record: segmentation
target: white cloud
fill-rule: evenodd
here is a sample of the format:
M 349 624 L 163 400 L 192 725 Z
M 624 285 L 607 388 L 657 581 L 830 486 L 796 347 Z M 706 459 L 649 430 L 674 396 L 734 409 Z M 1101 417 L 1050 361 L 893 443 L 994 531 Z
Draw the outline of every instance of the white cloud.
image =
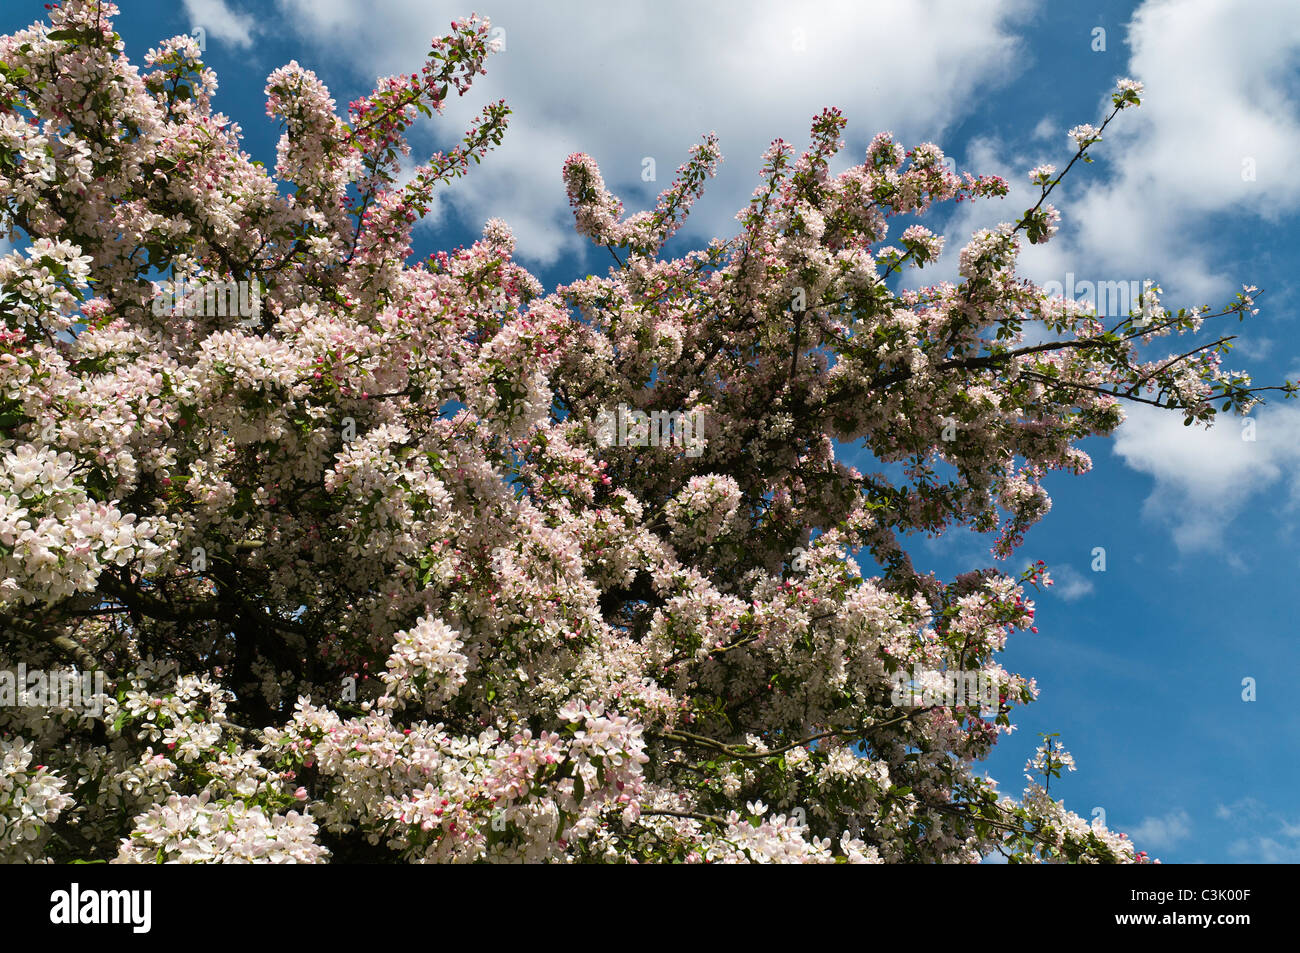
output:
M 1267 814 L 1267 808 L 1259 799 L 1247 795 L 1230 804 L 1218 804 L 1215 813 L 1219 819 L 1239 824 L 1251 824 L 1258 826 L 1260 822 Z
M 1229 852 L 1233 855 L 1253 863 L 1280 864 L 1291 864 L 1300 863 L 1300 824 L 1293 824 L 1274 816 L 1271 821 L 1279 824 L 1279 828 L 1275 835 L 1270 836 L 1253 833 L 1248 836 L 1236 839 L 1229 846 Z
M 1167 850 L 1191 835 L 1190 818 L 1186 811 L 1179 809 L 1160 817 L 1146 817 L 1130 834 L 1132 841 L 1141 849 Z
M 440 146 L 458 137 L 471 116 L 485 102 L 504 97 L 515 111 L 503 146 L 450 191 L 450 201 L 473 222 L 500 215 L 515 228 L 522 255 L 545 264 L 585 246 L 573 229 L 559 172 L 570 152 L 585 151 L 597 159 L 608 182 L 632 208 L 649 207 L 703 133 L 716 129 L 726 161 L 686 228 L 693 238 L 735 234 L 734 216 L 757 184 L 761 152 L 778 135 L 803 148 L 812 117 L 827 105 L 840 107 L 849 121 L 846 152 L 855 163 L 873 134 L 889 128 L 908 144 L 940 137 L 978 96 L 1014 77 L 1024 59 L 1014 28 L 1033 0 L 951 0 L 869 5 L 837 0 L 809 8 L 769 1 L 739 6 L 672 0 L 644 6 L 552 5 L 503 0 L 487 10 L 506 45 L 464 101 L 448 105 L 447 116 L 434 127 Z M 366 78 L 414 68 L 425 59 L 430 37 L 446 32 L 449 21 L 465 12 L 460 3 L 419 1 L 279 0 L 287 23 L 328 55 L 342 57 Z M 656 159 L 657 182 L 644 184 L 640 179 L 643 157 Z
M 1135 268 L 1145 271 L 1166 289 L 1213 304 L 1243 283 L 1215 271 L 1211 216 L 1227 212 L 1272 221 L 1300 206 L 1300 181 L 1293 175 L 1294 157 L 1300 149 L 1300 106 L 1294 71 L 1300 58 L 1300 6 L 1291 1 L 1149 0 L 1136 11 L 1127 31 L 1132 54 L 1126 73 L 1146 84 L 1142 107 L 1121 113 L 1096 151 L 1111 160 L 1117 175 L 1105 183 L 1090 185 L 1078 199 L 1064 205 L 1064 225 L 1074 225 L 1076 249 L 1104 269 L 1122 277 Z
M 185 10 L 190 19 L 191 28 L 203 28 L 208 36 L 231 44 L 240 48 L 249 48 L 252 44 L 252 36 L 256 29 L 255 20 L 252 16 L 232 10 L 225 0 L 184 0 Z
M 1032 134 L 1034 139 L 1039 140 L 1053 140 L 1064 131 L 1049 117 L 1043 117 L 1037 124 L 1034 129 Z
M 1092 593 L 1094 589 L 1094 583 L 1067 564 L 1055 564 L 1050 567 L 1050 574 L 1054 583 L 1052 590 L 1055 594 L 1067 601 L 1074 601 Z
M 1266 405 L 1245 419 L 1222 415 L 1212 428 L 1183 427 L 1181 414 L 1140 405 L 1126 407 L 1126 420 L 1116 433 L 1113 449 L 1128 466 L 1155 477 L 1155 488 L 1145 505 L 1147 515 L 1171 526 L 1176 544 L 1184 551 L 1206 550 L 1222 545 L 1224 530 L 1252 496 L 1272 487 L 1285 475 L 1293 498 L 1300 487 L 1295 464 L 1300 463 L 1300 410 L 1290 406 Z M 1254 440 L 1243 439 L 1251 434 L 1247 422 L 1254 422 Z
M 1262 337 L 1258 338 L 1239 337 L 1234 343 L 1233 354 L 1252 360 L 1261 360 L 1267 357 L 1273 350 L 1275 343 L 1272 339 Z
M 1300 54 L 1300 5 L 1284 0 L 1246 4 L 1243 0 L 1148 0 L 1134 14 L 1127 32 L 1132 54 L 1123 73 L 1145 83 L 1142 106 L 1119 114 L 1090 154 L 1104 161 L 1094 166 L 1076 165 L 1050 199 L 1063 213 L 1059 234 L 1047 245 L 1023 248 L 1020 272 L 1037 282 L 1062 281 L 1071 270 L 1079 280 L 1140 282 L 1148 277 L 1162 286 L 1170 303 L 1222 305 L 1254 275 L 1229 276 L 1216 269 L 1220 228 L 1213 217 L 1228 213 L 1270 223 L 1300 208 L 1300 181 L 1291 172 L 1300 146 L 1300 88 L 1295 79 Z M 943 261 L 918 275 L 925 282 L 955 275 L 956 254 L 972 230 L 1012 219 L 1038 199 L 1039 189 L 1026 181 L 1026 170 L 1044 161 L 1063 169 L 1073 151 L 1063 131 L 1078 122 L 1094 122 L 1112 107 L 1107 89 L 1095 115 L 1043 116 L 1018 150 L 996 140 L 976 139 L 969 144 L 962 168 L 1006 177 L 1013 191 L 1004 202 L 978 202 L 962 207 L 945 229 L 950 239 Z
M 1236 840 L 1229 847 L 1230 853 L 1249 862 L 1269 864 L 1291 864 L 1300 863 L 1300 846 L 1286 844 L 1269 837 L 1257 837 Z
M 1232 855 L 1253 863 L 1300 863 L 1300 823 L 1292 823 L 1257 799 L 1247 796 L 1229 805 L 1219 804 L 1216 810 L 1216 817 L 1247 833 L 1232 842 L 1227 849 Z M 1262 832 L 1270 829 L 1274 831 L 1271 836 Z

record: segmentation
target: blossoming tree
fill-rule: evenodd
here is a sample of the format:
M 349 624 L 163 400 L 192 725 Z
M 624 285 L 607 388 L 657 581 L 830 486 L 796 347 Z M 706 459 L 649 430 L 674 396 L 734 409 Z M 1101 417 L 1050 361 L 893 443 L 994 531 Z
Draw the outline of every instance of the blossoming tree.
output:
M 1024 587 L 1046 581 L 1040 565 L 1015 578 L 982 569 L 946 582 L 914 569 L 899 541 L 910 532 L 999 531 L 998 553 L 1008 556 L 1050 505 L 1040 481 L 1049 469 L 1088 470 L 1079 439 L 1115 430 L 1125 399 L 1172 408 L 1193 422 L 1252 405 L 1259 387 L 1218 367 L 1227 338 L 1151 362 L 1139 346 L 1253 309 L 1249 291 L 1224 310 L 1165 311 L 1152 294 L 1114 323 L 1014 275 L 1020 241 L 1046 242 L 1056 229 L 1051 166 L 1032 171 L 1043 197 L 1017 221 L 975 234 L 960 254 L 960 281 L 900 291 L 895 276 L 938 257 L 944 240 L 913 221 L 934 204 L 1006 195 L 1003 179 L 953 174 L 937 147 L 876 136 L 861 165 L 830 175 L 845 120 L 833 109 L 815 118 L 805 153 L 774 141 L 736 237 L 672 260 L 661 254 L 720 158 L 714 137 L 697 146 L 653 211 L 626 216 L 587 155 L 571 155 L 562 172 L 580 231 L 612 255 L 610 271 L 547 292 L 514 258 L 510 229 L 494 219 L 474 245 L 411 263 L 411 230 L 433 196 L 500 142 L 510 110 L 492 103 L 457 147 L 402 175 L 408 126 L 468 87 L 491 53 L 487 20 L 454 21 L 419 72 L 387 78 L 341 117 L 321 80 L 293 62 L 268 77 L 266 112 L 283 126 L 274 175 L 240 149 L 240 126 L 210 108 L 216 80 L 190 37 L 169 39 L 132 66 L 111 26 L 112 4 L 67 0 L 44 23 L 0 39 L 0 227 L 27 240 L 0 261 L 0 667 L 104 673 L 104 706 L 7 702 L 0 710 L 0 860 L 237 861 L 975 861 L 998 850 L 1019 861 L 1142 861 L 1124 837 L 1069 813 L 1046 789 L 1069 759 L 1049 742 L 1032 765 L 1043 777 L 1013 800 L 975 769 L 1037 688 L 996 661 L 1010 633 L 1033 625 Z M 695 414 L 701 447 L 599 440 L 594 421 L 615 406 Z M 996 684 L 996 704 L 898 703 L 899 674 L 953 670 Z M 261 304 L 251 317 L 177 291 L 246 281 Z M 903 474 L 863 473 L 838 459 L 854 447 Z M 1139 103 L 1140 86 L 1122 81 L 1109 117 Z M 1073 130 L 1081 159 L 1106 124 Z M 887 245 L 891 217 L 907 223 Z

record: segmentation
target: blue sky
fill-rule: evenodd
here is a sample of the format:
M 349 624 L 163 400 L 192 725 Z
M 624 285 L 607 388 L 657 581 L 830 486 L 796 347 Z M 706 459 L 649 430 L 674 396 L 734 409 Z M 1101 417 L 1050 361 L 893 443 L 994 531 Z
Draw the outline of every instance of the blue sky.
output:
M 777 135 L 804 144 L 812 115 L 837 105 L 849 121 L 844 163 L 857 162 L 874 133 L 889 128 L 908 145 L 934 140 L 966 170 L 1006 175 L 1015 191 L 1002 203 L 962 206 L 926 224 L 948 235 L 949 255 L 922 274 L 929 281 L 955 275 L 954 256 L 972 229 L 1014 219 L 1032 203 L 1025 171 L 1041 162 L 1068 162 L 1067 128 L 1098 120 L 1116 78 L 1129 75 L 1146 83 L 1143 108 L 1121 115 L 1087 166 L 1077 166 L 1055 197 L 1064 217 L 1057 239 L 1022 256 L 1022 273 L 1039 281 L 1157 281 L 1167 306 L 1225 305 L 1245 283 L 1265 290 L 1228 363 L 1272 384 L 1300 373 L 1300 344 L 1291 312 L 1300 226 L 1300 178 L 1291 173 L 1300 147 L 1300 6 L 1286 0 L 1051 4 L 1026 0 L 963 0 L 905 3 L 611 4 L 476 0 L 506 45 L 470 95 L 413 135 L 414 159 L 454 142 L 481 104 L 504 96 L 515 110 L 504 147 L 444 196 L 416 235 L 418 256 L 473 241 L 486 218 L 500 215 L 515 229 L 523 262 L 549 286 L 607 267 L 573 232 L 559 175 L 569 152 L 590 152 L 630 209 L 648 206 L 702 133 L 716 129 L 726 162 L 671 251 L 734 232 L 734 214 L 750 197 L 764 146 Z M 1039 633 L 1012 640 L 1006 667 L 1036 677 L 1042 692 L 988 764 L 1006 793 L 1017 794 L 1039 731 L 1057 731 L 1080 767 L 1052 790 L 1085 818 L 1104 808 L 1107 823 L 1167 862 L 1300 862 L 1300 808 L 1296 796 L 1300 715 L 1291 703 L 1300 661 L 1294 611 L 1300 510 L 1300 403 L 1276 401 L 1254 412 L 1255 441 L 1230 417 L 1212 431 L 1184 428 L 1176 417 L 1133 411 L 1115 439 L 1088 441 L 1092 474 L 1048 477 L 1055 506 L 1005 568 L 1044 558 L 1058 585 L 1037 597 Z M 248 151 L 272 166 L 279 131 L 264 114 L 264 77 L 291 58 L 318 72 L 342 108 L 384 75 L 418 68 L 430 38 L 471 8 L 435 0 L 184 0 L 124 0 L 118 26 L 133 62 L 165 36 L 205 29 L 208 63 L 220 77 L 217 107 L 242 125 Z M 986 538 L 951 536 L 911 546 L 918 563 L 945 576 L 993 563 Z M 43 3 L 11 0 L 0 10 L 0 34 L 42 17 Z M 641 181 L 646 157 L 654 158 L 659 182 Z M 1256 679 L 1257 701 L 1242 701 L 1244 678 Z M 1092 571 L 1095 547 L 1105 547 L 1106 570 Z

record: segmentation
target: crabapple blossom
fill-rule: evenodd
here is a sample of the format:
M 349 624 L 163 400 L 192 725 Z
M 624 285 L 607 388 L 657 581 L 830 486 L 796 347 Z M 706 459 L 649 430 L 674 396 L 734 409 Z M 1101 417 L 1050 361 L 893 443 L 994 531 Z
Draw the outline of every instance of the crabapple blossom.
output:
M 1082 148 L 1095 141 L 1099 138 L 1100 132 L 1096 127 L 1090 124 L 1080 124 L 1070 129 L 1068 135 L 1075 143 L 1078 147 Z
M 735 235 L 672 259 L 662 254 L 722 157 L 712 134 L 694 147 L 653 209 L 627 215 L 590 156 L 573 154 L 556 173 L 581 233 L 611 253 L 612 267 L 548 291 L 516 259 L 509 225 L 494 218 L 471 245 L 412 261 L 412 228 L 434 199 L 502 140 L 510 110 L 490 103 L 457 145 L 402 175 L 409 126 L 467 91 L 494 51 L 486 18 L 457 19 L 416 71 L 386 78 L 342 114 L 319 76 L 292 62 L 268 76 L 266 115 L 282 129 L 271 171 L 241 150 L 242 127 L 212 108 L 218 81 L 191 37 L 170 38 L 132 65 L 105 1 L 65 0 L 42 22 L 0 39 L 0 231 L 22 237 L 0 268 L 0 667 L 76 665 L 108 676 L 103 711 L 0 705 L 0 860 L 155 862 L 973 862 L 999 849 L 1018 861 L 1143 861 L 1126 839 L 1082 822 L 1033 779 L 1023 798 L 1004 797 L 977 769 L 1038 687 L 998 661 L 1010 637 L 1035 623 L 1027 588 L 1047 583 L 1041 564 L 1019 575 L 981 568 L 946 582 L 913 566 L 904 539 L 963 527 L 997 535 L 996 555 L 1007 558 L 1049 507 L 1045 475 L 1090 468 L 1079 441 L 1115 431 L 1125 400 L 1146 400 L 1197 421 L 1252 406 L 1262 388 L 1219 365 L 1224 343 L 1173 359 L 1141 350 L 1217 317 L 1254 311 L 1253 287 L 1222 311 L 1166 311 L 1155 296 L 1108 331 L 1084 304 L 1050 295 L 1014 273 L 1021 242 L 1052 239 L 1054 167 L 1033 170 L 1042 198 L 1024 217 L 972 235 L 959 249 L 959 279 L 901 291 L 893 277 L 934 263 L 945 239 L 916 220 L 938 205 L 1006 196 L 1005 179 L 950 172 L 938 147 L 876 135 L 861 162 L 835 173 L 846 119 L 834 108 L 814 116 L 807 150 L 773 141 Z M 899 672 L 972 671 L 998 687 L 998 708 L 893 701 Z M 693 446 L 602 440 L 598 420 L 612 407 L 703 422 Z M 154 308 L 156 299 L 211 282 L 261 289 L 253 319 L 206 307 Z M 1104 123 L 1072 129 L 1080 157 L 1142 89 L 1125 81 Z M 866 474 L 843 461 L 856 448 L 883 464 Z M 1051 748 L 1036 766 L 1050 774 L 1064 759 Z M 1047 328 L 1047 343 L 1026 343 L 1028 324 Z

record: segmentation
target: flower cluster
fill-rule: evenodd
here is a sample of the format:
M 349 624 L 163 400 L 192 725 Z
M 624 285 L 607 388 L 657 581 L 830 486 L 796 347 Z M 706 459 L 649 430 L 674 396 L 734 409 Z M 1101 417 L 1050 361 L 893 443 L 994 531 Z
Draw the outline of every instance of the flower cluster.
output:
M 40 858 L 48 835 L 48 826 L 74 801 L 65 791 L 66 781 L 44 765 L 34 765 L 33 745 L 9 741 L 0 737 L 0 863 L 28 863 Z
M 439 620 L 424 617 L 410 630 L 397 634 L 394 650 L 387 663 L 388 670 L 382 679 L 395 699 L 420 699 L 430 709 L 452 698 L 465 682 L 469 660 L 459 651 L 464 645 L 455 632 Z
M 692 476 L 681 491 L 669 501 L 665 509 L 665 516 L 676 538 L 683 546 L 710 542 L 726 529 L 736 515 L 743 493 L 734 478 L 716 475 Z
M 240 800 L 225 804 L 210 801 L 206 795 L 184 797 L 173 795 L 138 818 L 135 828 L 121 846 L 114 863 L 319 863 L 329 856 L 316 840 L 317 827 L 310 817 L 293 811 L 283 815 L 268 815 L 258 806 L 249 807 Z

